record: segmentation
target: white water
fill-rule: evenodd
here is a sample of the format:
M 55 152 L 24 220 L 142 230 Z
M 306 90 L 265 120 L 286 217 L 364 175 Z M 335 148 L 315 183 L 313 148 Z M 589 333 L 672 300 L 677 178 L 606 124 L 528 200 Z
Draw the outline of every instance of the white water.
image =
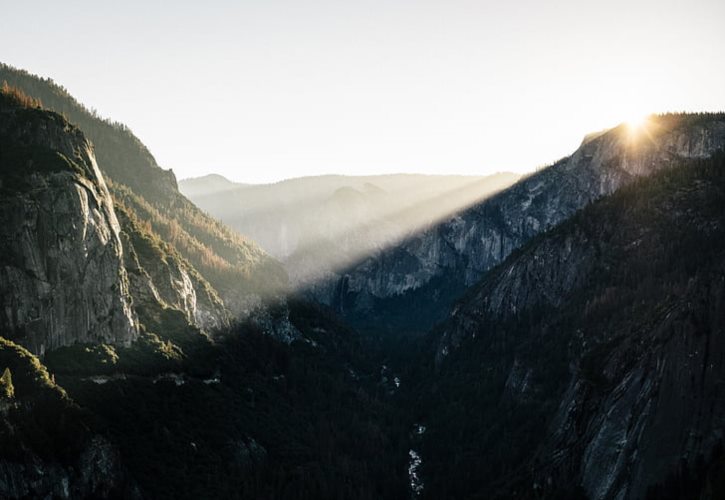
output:
M 423 482 L 419 474 L 419 470 L 422 463 L 422 457 L 414 450 L 410 448 L 409 453 L 408 473 L 412 499 L 420 496 L 424 488 Z
M 408 470 L 409 482 L 411 490 L 411 498 L 415 499 L 420 496 L 424 488 L 424 483 L 420 475 L 420 470 L 423 461 L 421 455 L 415 449 L 410 449 L 409 453 Z M 413 430 L 415 437 L 414 442 L 420 443 L 421 436 L 426 432 L 426 426 L 422 424 L 416 424 L 413 426 Z

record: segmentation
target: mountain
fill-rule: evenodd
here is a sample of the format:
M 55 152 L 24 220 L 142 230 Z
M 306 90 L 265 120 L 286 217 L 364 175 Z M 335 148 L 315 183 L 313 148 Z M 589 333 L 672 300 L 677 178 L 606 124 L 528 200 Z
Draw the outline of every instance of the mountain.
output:
M 139 281 L 149 282 L 147 278 L 154 276 L 148 294 L 155 295 L 165 288 L 169 293 L 161 297 L 165 303 L 181 307 L 188 318 L 199 327 L 211 327 L 226 324 L 230 316 L 236 316 L 255 307 L 263 297 L 273 295 L 286 286 L 286 276 L 283 268 L 252 241 L 243 238 L 204 213 L 179 192 L 173 172 L 160 168 L 149 151 L 129 129 L 122 124 L 103 119 L 76 101 L 66 90 L 49 79 L 36 76 L 10 66 L 0 64 L 0 81 L 39 101 L 45 109 L 55 111 L 80 128 L 92 144 L 98 165 L 106 180 L 118 212 L 122 235 L 128 242 L 139 243 L 162 256 L 155 269 L 142 269 Z M 197 302 L 203 311 L 197 311 Z M 135 254 L 143 256 L 143 250 Z
M 233 182 L 222 176 L 217 174 L 210 174 L 205 176 L 183 179 L 178 183 L 180 191 L 191 200 L 210 195 L 216 195 L 223 192 L 236 189 L 242 189 L 250 185 L 247 185 Z
M 180 182 L 180 188 L 199 206 L 241 233 L 249 236 L 285 265 L 293 288 L 304 288 L 329 279 L 336 272 L 396 244 L 425 227 L 510 185 L 519 178 L 515 174 L 501 173 L 485 177 L 405 174 L 370 176 L 337 176 L 331 175 L 291 179 L 268 185 L 247 185 L 230 188 L 230 183 L 220 183 L 217 176 Z
M 459 301 L 451 314 L 429 338 L 430 371 L 417 396 L 427 428 L 420 453 L 430 474 L 426 476 L 426 498 L 720 498 L 725 492 L 722 432 L 725 422 L 722 381 L 725 376 L 725 302 L 725 153 L 707 159 L 673 160 L 650 177 L 637 179 L 616 193 L 600 199 L 554 229 L 534 238 L 492 270 Z
M 678 115 L 651 116 L 646 128 L 637 133 L 624 125 L 587 138 L 573 154 L 529 176 L 500 193 L 444 218 L 441 222 L 411 235 L 401 243 L 382 250 L 308 287 L 308 293 L 317 300 L 333 307 L 355 325 L 369 330 L 393 332 L 411 329 L 422 333 L 444 318 L 452 300 L 480 279 L 485 273 L 534 236 L 564 221 L 589 203 L 626 185 L 634 180 L 665 168 L 680 159 L 706 157 L 725 145 L 725 114 Z M 412 324 L 409 320 L 411 311 L 418 320 Z

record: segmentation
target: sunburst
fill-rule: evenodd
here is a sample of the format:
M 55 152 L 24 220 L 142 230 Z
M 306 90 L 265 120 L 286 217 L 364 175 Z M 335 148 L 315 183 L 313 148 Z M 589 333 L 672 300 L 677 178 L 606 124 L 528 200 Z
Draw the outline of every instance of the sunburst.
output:
M 649 123 L 650 115 L 648 114 L 636 114 L 628 118 L 625 123 L 627 127 L 631 134 L 638 134 L 646 129 Z

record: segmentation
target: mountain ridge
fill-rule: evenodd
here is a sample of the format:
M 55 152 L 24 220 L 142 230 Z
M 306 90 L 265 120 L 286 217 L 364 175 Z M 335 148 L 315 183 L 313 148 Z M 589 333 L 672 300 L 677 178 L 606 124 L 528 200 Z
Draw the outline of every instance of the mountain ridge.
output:
M 561 222 L 598 197 L 612 192 L 634 179 L 664 167 L 679 157 L 704 157 L 725 145 L 725 113 L 670 115 L 651 117 L 648 131 L 633 135 L 627 126 L 622 125 L 582 144 L 572 155 L 530 175 L 505 190 L 414 235 L 400 244 L 384 250 L 309 287 L 307 291 L 311 297 L 334 308 L 355 325 L 363 328 L 391 330 L 399 329 L 403 325 L 371 320 L 370 309 L 389 309 L 392 316 L 403 314 L 400 308 L 410 306 L 409 296 L 426 303 L 425 309 L 438 311 L 416 328 L 422 332 L 441 319 L 452 302 L 439 300 L 436 290 L 443 280 L 457 295 L 477 281 L 484 273 L 536 234 Z

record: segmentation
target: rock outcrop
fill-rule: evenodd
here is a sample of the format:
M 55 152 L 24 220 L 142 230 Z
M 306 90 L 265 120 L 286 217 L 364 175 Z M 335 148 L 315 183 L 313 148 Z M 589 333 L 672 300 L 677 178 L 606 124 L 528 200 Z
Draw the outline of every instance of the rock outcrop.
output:
M 127 480 L 125 472 L 121 464 L 120 455 L 117 449 L 101 436 L 94 436 L 87 444 L 74 464 L 68 465 L 57 462 L 50 462 L 25 450 L 21 461 L 0 460 L 0 493 L 7 499 L 40 498 L 75 499 L 84 498 L 113 498 L 121 496 L 131 499 L 142 499 L 142 495 L 135 486 L 122 484 Z
M 58 114 L 26 106 L 5 93 L 0 100 L 0 248 L 0 330 L 4 336 L 24 345 L 34 353 L 41 355 L 47 350 L 79 342 L 129 344 L 137 336 L 137 320 L 133 311 L 123 259 L 119 225 L 113 209 L 113 202 L 96 162 L 92 148 L 81 132 Z
M 129 278 L 131 294 L 135 303 L 143 307 L 151 305 L 174 308 L 182 312 L 189 323 L 207 331 L 218 329 L 228 325 L 229 321 L 229 314 L 222 301 L 194 268 L 187 263 L 167 245 L 161 242 L 154 241 L 152 235 L 144 231 L 125 208 L 118 208 L 117 213 L 122 225 L 122 239 L 124 247 L 124 262 Z

